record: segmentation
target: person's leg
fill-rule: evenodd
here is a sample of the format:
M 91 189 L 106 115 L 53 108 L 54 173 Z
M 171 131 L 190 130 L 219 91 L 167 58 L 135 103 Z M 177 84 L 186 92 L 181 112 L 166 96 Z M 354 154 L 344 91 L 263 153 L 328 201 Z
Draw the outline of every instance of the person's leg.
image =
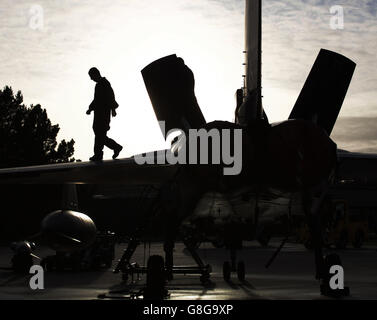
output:
M 100 131 L 95 131 L 95 136 L 94 153 L 94 157 L 100 159 L 102 159 L 103 155 L 103 148 L 105 144 L 106 136 L 106 132 Z
M 123 148 L 120 144 L 117 143 L 112 139 L 106 136 L 104 142 L 106 147 L 107 147 L 114 151 L 113 158 L 114 159 L 118 156 L 120 152 Z
M 112 150 L 116 150 L 120 148 L 121 146 L 112 139 L 106 136 L 105 135 L 104 145 Z

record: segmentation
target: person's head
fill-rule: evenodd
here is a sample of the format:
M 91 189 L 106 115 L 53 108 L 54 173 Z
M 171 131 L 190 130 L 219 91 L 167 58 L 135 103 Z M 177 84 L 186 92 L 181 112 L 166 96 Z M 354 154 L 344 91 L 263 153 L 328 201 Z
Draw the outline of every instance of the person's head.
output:
M 92 67 L 89 71 L 88 73 L 90 77 L 93 81 L 97 82 L 102 78 L 100 72 L 96 67 Z

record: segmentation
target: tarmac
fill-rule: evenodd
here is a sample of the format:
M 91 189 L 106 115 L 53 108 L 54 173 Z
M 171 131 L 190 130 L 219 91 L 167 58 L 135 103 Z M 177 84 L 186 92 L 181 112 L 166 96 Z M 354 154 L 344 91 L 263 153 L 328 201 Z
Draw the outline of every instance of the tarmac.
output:
M 269 269 L 264 268 L 267 262 L 281 243 L 281 239 L 273 239 L 268 247 L 262 247 L 256 242 L 246 242 L 243 249 L 239 251 L 238 258 L 246 263 L 246 277 L 244 281 L 237 280 L 237 274 L 232 274 L 231 281 L 224 281 L 222 273 L 222 266 L 224 261 L 229 260 L 229 252 L 225 249 L 214 248 L 211 243 L 203 243 L 197 251 L 205 263 L 211 264 L 212 269 L 210 283 L 205 286 L 201 284 L 198 275 L 175 275 L 173 280 L 166 285 L 170 295 L 169 300 L 249 300 L 266 299 L 289 300 L 308 300 L 331 299 L 320 295 L 319 283 L 314 276 L 314 260 L 313 253 L 305 249 L 303 245 L 295 243 L 287 243 Z M 116 258 L 113 262 L 112 268 L 95 271 L 64 271 L 60 272 L 54 271 L 44 273 L 44 290 L 31 290 L 29 282 L 32 275 L 19 275 L 10 270 L 0 269 L 0 300 L 105 300 L 138 298 L 137 293 L 144 287 L 146 276 L 142 276 L 140 280 L 124 283 L 120 274 L 114 274 L 112 271 L 126 246 L 119 243 L 116 247 Z M 360 249 L 349 248 L 342 250 L 325 250 L 328 252 L 337 252 L 343 261 L 345 286 L 350 287 L 350 296 L 343 299 L 373 299 L 377 299 L 377 244 L 369 243 Z M 152 243 L 151 247 L 140 245 L 134 255 L 134 261 L 142 265 L 147 261 L 149 255 L 163 254 L 162 243 Z M 175 265 L 196 265 L 182 243 L 177 243 L 174 251 Z M 8 247 L 0 247 L 0 268 L 10 267 L 12 252 Z M 46 248 L 36 248 L 35 255 L 42 257 L 54 253 Z

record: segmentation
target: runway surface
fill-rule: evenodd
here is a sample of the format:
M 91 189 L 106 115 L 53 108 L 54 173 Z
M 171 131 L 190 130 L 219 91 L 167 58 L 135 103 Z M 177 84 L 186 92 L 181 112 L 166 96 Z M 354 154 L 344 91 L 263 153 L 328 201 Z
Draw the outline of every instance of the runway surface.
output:
M 211 282 L 210 286 L 204 286 L 200 283 L 198 275 L 178 275 L 167 285 L 171 300 L 238 300 L 261 299 L 329 299 L 320 295 L 319 290 L 319 284 L 314 277 L 314 260 L 312 252 L 306 250 L 302 245 L 288 242 L 269 269 L 264 268 L 266 263 L 280 244 L 280 239 L 270 242 L 270 247 L 263 248 L 256 242 L 246 242 L 243 250 L 239 251 L 239 260 L 243 260 L 246 265 L 246 279 L 242 282 L 238 280 L 236 274 L 232 274 L 231 281 L 227 282 L 223 280 L 222 271 L 222 265 L 225 260 L 229 260 L 229 253 L 224 249 L 217 249 L 208 243 L 202 244 L 198 252 L 205 263 L 212 265 Z M 18 275 L 9 270 L 0 270 L 0 299 L 24 299 L 31 300 L 36 299 L 81 300 L 129 298 L 129 292 L 138 292 L 145 283 L 145 276 L 135 283 L 122 283 L 121 275 L 112 273 L 112 269 L 105 269 L 100 271 L 78 272 L 67 271 L 61 272 L 45 272 L 45 290 L 31 290 L 29 285 L 30 275 Z M 351 296 L 345 299 L 377 299 L 377 253 L 375 244 L 370 243 L 359 249 L 350 248 L 336 251 L 341 257 L 345 275 L 345 285 L 351 288 Z M 149 254 L 163 254 L 162 243 L 155 243 L 145 251 L 143 245 L 139 246 L 132 260 L 142 264 Z M 194 265 L 193 260 L 182 244 L 178 243 L 175 248 L 175 265 Z M 0 247 L 0 267 L 9 267 L 12 251 L 5 247 Z M 113 268 L 126 245 L 122 244 L 116 246 L 116 258 L 113 263 Z M 42 257 L 53 252 L 45 248 L 39 248 L 35 253 Z

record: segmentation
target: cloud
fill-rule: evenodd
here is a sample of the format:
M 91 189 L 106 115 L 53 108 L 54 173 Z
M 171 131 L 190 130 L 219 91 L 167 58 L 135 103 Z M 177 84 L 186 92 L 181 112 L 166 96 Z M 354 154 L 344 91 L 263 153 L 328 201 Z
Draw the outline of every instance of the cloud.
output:
M 278 1 L 263 1 L 263 69 L 264 83 L 268 82 L 270 86 L 295 91 L 297 96 L 302 87 L 319 50 L 324 48 L 338 52 L 348 57 L 357 63 L 356 70 L 341 115 L 346 116 L 353 116 L 359 111 L 359 115 L 376 115 L 376 105 L 372 102 L 377 100 L 377 80 L 375 76 L 377 69 L 377 63 L 375 56 L 377 49 L 376 33 L 377 29 L 376 9 L 377 1 L 342 1 L 341 4 L 344 10 L 344 30 L 331 30 L 330 25 L 330 8 L 340 2 L 330 0 L 316 1 L 303 0 Z M 365 100 L 363 96 L 369 96 Z M 363 105 L 362 110 L 358 109 Z
M 344 149 L 350 151 L 358 152 L 377 153 L 377 117 L 346 117 L 338 119 L 331 137 L 337 144 L 339 148 Z
M 26 103 L 41 103 L 47 110 L 51 119 L 62 127 L 60 138 L 74 137 L 76 141 L 76 156 L 85 159 L 91 153 L 92 143 L 91 119 L 85 116 L 85 109 L 93 97 L 93 86 L 86 73 L 91 66 L 98 66 L 112 83 L 121 107 L 118 118 L 113 121 L 111 134 L 120 137 L 122 143 L 126 145 L 127 155 L 165 146 L 139 71 L 148 63 L 167 54 L 178 53 L 195 72 L 198 99 L 208 120 L 219 118 L 233 119 L 234 92 L 241 85 L 242 33 L 243 21 L 239 19 L 241 13 L 234 10 L 232 15 L 222 4 L 214 1 L 202 1 L 194 3 L 185 0 L 163 0 L 156 2 L 141 0 L 114 0 L 110 2 L 95 0 L 74 1 L 70 0 L 37 2 L 43 8 L 44 28 L 40 31 L 29 28 L 30 10 L 35 1 L 19 0 L 15 6 L 11 0 L 3 0 L 0 5 L 0 10 L 5 18 L 1 20 L 0 45 L 0 56 L 2 63 L 0 82 L 2 86 L 9 84 L 24 93 Z
M 0 5 L 0 58 L 2 62 L 0 76 L 0 85 L 12 85 L 15 90 L 22 90 L 26 103 L 41 103 L 47 110 L 51 119 L 62 127 L 60 138 L 76 138 L 76 157 L 86 159 L 92 151 L 93 137 L 91 130 L 91 118 L 85 116 L 85 110 L 93 96 L 93 84 L 88 80 L 87 70 L 94 65 L 100 66 L 113 85 L 118 101 L 121 105 L 119 115 L 112 124 L 111 135 L 118 137 L 127 148 L 126 155 L 162 147 L 164 145 L 139 71 L 148 63 L 167 54 L 176 53 L 183 57 L 195 74 L 197 97 L 207 120 L 232 120 L 235 106 L 234 95 L 236 89 L 242 86 L 243 60 L 244 0 L 203 0 L 199 1 L 179 0 L 114 0 L 110 2 L 99 0 L 62 0 L 58 1 L 42 0 L 1 0 Z M 331 16 L 328 9 L 338 1 L 292 0 L 283 1 L 269 0 L 263 2 L 263 82 L 266 104 L 270 120 L 282 120 L 287 117 L 300 91 L 318 52 L 322 47 L 342 53 L 357 62 L 356 71 L 340 117 L 359 116 L 377 116 L 376 48 L 377 14 L 376 1 L 342 1 L 345 14 L 345 30 L 331 30 L 329 23 Z M 29 27 L 31 15 L 30 8 L 37 3 L 44 11 L 44 28 L 39 32 Z

